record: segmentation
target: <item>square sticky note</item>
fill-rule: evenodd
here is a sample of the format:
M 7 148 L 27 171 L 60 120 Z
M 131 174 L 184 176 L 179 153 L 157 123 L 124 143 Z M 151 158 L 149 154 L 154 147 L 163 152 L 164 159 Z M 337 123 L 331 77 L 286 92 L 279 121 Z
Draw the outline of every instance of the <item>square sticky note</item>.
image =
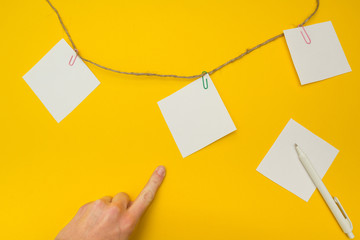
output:
M 343 50 L 332 24 L 330 20 L 327 22 L 321 23 L 302 27 L 286 30 L 284 32 L 285 37 L 294 65 L 302 85 L 322 80 L 352 71 L 350 67 Z
M 202 78 L 198 79 L 176 92 L 164 99 L 158 102 L 161 111 L 179 149 L 183 157 L 185 157 L 201 149 L 215 141 L 236 130 L 236 128 L 226 108 L 209 75 L 204 76 L 208 81 L 208 88 L 204 89 Z
M 291 119 L 287 124 L 273 145 L 260 164 L 257 169 L 260 173 L 289 191 L 306 201 L 308 201 L 316 188 L 299 159 L 295 149 L 295 143 L 299 145 L 299 146 L 309 158 L 315 169 L 321 178 L 323 177 L 337 155 L 339 151 L 335 148 L 305 128 L 298 123 Z
M 22 77 L 34 92 L 57 122 L 59 122 L 63 119 L 79 105 L 100 83 L 90 70 L 79 57 L 76 60 L 72 66 L 69 65 L 70 58 L 76 54 L 63 38 L 28 72 Z

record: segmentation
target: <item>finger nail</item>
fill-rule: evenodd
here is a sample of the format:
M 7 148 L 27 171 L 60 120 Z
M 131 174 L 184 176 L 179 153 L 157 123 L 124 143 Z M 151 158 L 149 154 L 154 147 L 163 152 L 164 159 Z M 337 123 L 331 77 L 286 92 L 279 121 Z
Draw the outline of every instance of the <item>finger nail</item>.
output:
M 159 166 L 156 171 L 158 175 L 163 176 L 165 176 L 165 173 L 166 171 L 164 166 Z

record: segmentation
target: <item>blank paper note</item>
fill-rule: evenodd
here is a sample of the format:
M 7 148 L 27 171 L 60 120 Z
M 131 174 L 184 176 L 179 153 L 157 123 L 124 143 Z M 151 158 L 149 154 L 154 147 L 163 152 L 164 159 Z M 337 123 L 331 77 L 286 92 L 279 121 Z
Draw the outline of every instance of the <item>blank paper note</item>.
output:
M 315 169 L 321 178 L 323 177 L 332 163 L 339 151 L 335 148 L 305 128 L 293 120 L 291 118 L 290 120 L 260 164 L 257 169 L 260 173 L 289 191 L 306 201 L 308 201 L 316 188 L 299 159 L 295 149 L 295 143 L 299 145 L 299 146 L 309 158 Z
M 344 73 L 351 72 L 351 69 L 345 55 L 341 45 L 331 22 L 331 21 L 312 25 L 296 28 L 284 31 L 285 38 L 294 64 L 296 70 L 302 85 L 322 80 L 339 75 Z
M 63 38 L 28 72 L 22 77 L 34 92 L 57 122 L 61 121 L 81 103 L 100 83 L 90 70 L 78 56 L 75 62 L 71 67 L 69 63 L 71 56 L 75 56 L 76 54 Z
M 158 104 L 165 120 L 180 151 L 182 156 L 185 157 L 201 149 L 228 134 L 236 130 L 236 128 L 228 112 L 209 75 L 203 77 L 208 79 L 208 89 L 204 89 L 202 81 L 202 78 L 198 79 L 176 92 L 164 99 L 158 102 Z

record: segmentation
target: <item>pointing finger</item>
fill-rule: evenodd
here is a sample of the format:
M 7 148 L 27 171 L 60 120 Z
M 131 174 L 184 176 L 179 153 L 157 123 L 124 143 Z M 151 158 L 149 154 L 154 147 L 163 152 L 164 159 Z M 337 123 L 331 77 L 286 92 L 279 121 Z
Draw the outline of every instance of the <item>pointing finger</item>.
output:
M 154 172 L 150 178 L 150 179 L 144 188 L 128 210 L 129 214 L 133 215 L 137 220 L 140 219 L 140 218 L 152 202 L 155 196 L 157 191 L 164 179 L 166 171 L 164 166 L 159 166 Z

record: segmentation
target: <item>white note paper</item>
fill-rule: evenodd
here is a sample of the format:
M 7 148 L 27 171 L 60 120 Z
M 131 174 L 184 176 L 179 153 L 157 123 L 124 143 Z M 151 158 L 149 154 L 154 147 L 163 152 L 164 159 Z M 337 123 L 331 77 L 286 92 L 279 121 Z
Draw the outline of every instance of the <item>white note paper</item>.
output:
M 236 128 L 209 75 L 204 76 L 204 78 L 208 79 L 208 89 L 204 89 L 201 77 L 168 97 L 158 102 L 158 104 L 168 126 L 179 149 L 183 157 L 185 157 L 201 149 L 228 134 L 236 130 Z
M 57 122 L 60 122 L 82 102 L 100 83 L 90 70 L 78 56 L 73 66 L 68 65 L 71 57 L 76 55 L 76 54 L 63 38 L 28 72 L 22 77 L 34 92 Z
M 339 151 L 335 148 L 305 128 L 293 120 L 291 119 L 287 124 L 273 145 L 260 164 L 257 169 L 260 173 L 289 191 L 306 201 L 308 201 L 316 188 L 299 159 L 295 149 L 295 143 L 299 145 L 299 146 L 309 158 L 315 169 L 321 178 L 323 177 L 332 163 Z
M 322 80 L 339 75 L 344 73 L 351 72 L 351 69 L 345 55 L 341 45 L 331 22 L 332 21 L 306 26 L 304 26 L 306 32 L 300 27 L 283 31 L 294 65 L 302 85 Z M 311 43 L 307 45 L 306 41 Z M 302 36 L 301 32 L 303 33 L 304 37 Z

